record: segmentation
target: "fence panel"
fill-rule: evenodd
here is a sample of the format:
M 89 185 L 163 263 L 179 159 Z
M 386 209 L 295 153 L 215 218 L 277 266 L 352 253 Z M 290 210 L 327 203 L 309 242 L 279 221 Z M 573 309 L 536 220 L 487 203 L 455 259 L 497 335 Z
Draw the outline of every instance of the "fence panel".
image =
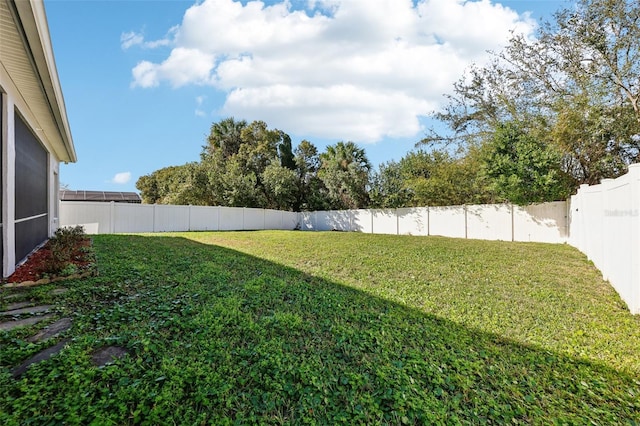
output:
M 429 207 L 429 235 L 434 235 L 457 238 L 466 238 L 466 221 L 465 206 L 452 206 L 450 207 Z
M 632 313 L 640 314 L 640 164 L 630 165 L 627 174 L 614 180 L 606 179 L 600 184 L 591 186 L 583 185 L 571 199 L 570 237 L 569 242 L 588 256 L 625 301 Z
M 414 235 L 425 236 L 429 235 L 429 208 L 425 207 L 419 208 L 402 208 L 396 209 L 398 224 L 398 233 L 404 235 Z
M 61 227 L 80 225 L 84 227 L 86 233 L 93 234 L 109 233 L 113 232 L 111 228 L 111 213 L 112 205 L 104 202 L 60 202 L 59 221 Z
M 219 230 L 219 207 L 205 206 L 189 206 L 189 215 L 190 231 L 215 231 Z
M 123 203 L 114 203 L 112 220 L 114 224 L 113 233 L 131 233 L 154 232 L 154 205 L 129 204 Z
M 154 205 L 154 215 L 153 232 L 184 232 L 190 230 L 190 217 L 189 206 L 167 205 Z
M 261 230 L 265 229 L 265 212 L 263 209 L 251 208 L 244 208 L 243 211 L 244 218 L 243 223 L 243 230 Z
M 505 204 L 498 204 L 494 205 L 475 205 L 466 207 L 466 216 L 467 238 L 476 239 L 510 241 L 513 239 L 512 206 Z
M 351 225 L 349 230 L 358 232 L 367 233 L 372 233 L 372 214 L 370 210 L 360 209 L 358 210 L 350 210 L 348 211 L 351 218 Z
M 376 209 L 370 211 L 372 216 L 372 233 L 381 234 L 392 234 L 394 235 L 399 234 L 398 225 L 398 217 L 397 213 L 395 209 Z
M 224 207 L 219 207 L 219 230 L 223 231 L 244 230 L 244 213 L 242 208 Z
M 320 231 L 329 231 L 333 230 L 336 222 L 333 216 L 335 212 L 331 211 L 317 211 L 319 212 L 314 212 L 313 217 L 313 230 Z
M 301 213 L 300 214 L 300 229 L 304 231 L 311 231 L 315 229 L 316 228 L 314 225 L 315 221 L 315 217 L 317 212 L 303 212 Z
M 272 229 L 276 230 L 281 229 L 285 229 L 283 222 L 284 213 L 289 213 L 284 211 L 272 210 L 264 210 L 264 218 L 263 225 L 264 229 Z
M 633 270 L 633 262 L 630 256 L 634 251 L 634 235 L 630 231 L 633 227 L 633 210 L 620 208 L 634 198 L 633 187 L 629 179 L 620 179 L 604 185 L 605 208 L 603 216 L 603 235 L 609 236 L 603 240 L 603 261 L 602 270 L 603 274 L 616 288 L 623 298 L 630 298 L 632 293 L 630 287 L 623 284 L 627 278 L 632 276 Z
M 530 241 L 556 243 L 566 242 L 568 237 L 568 216 L 567 218 L 568 204 L 564 201 L 524 206 L 513 206 L 513 237 L 514 241 Z
M 586 240 L 585 252 L 598 268 L 601 269 L 603 265 L 603 223 L 604 219 L 603 198 L 603 189 L 602 185 L 595 185 L 587 188 L 583 191 L 584 201 L 584 208 L 586 212 L 584 219 L 585 223 L 585 229 L 588 230 L 588 237 Z
M 302 229 L 300 224 L 301 220 L 301 214 L 294 212 L 290 212 L 282 212 L 282 224 L 283 228 L 281 229 L 287 230 Z
M 333 230 L 342 231 L 351 231 L 355 230 L 353 222 L 353 211 L 346 210 L 342 211 L 335 210 L 331 211 L 316 212 L 315 222 L 315 226 L 317 226 L 317 230 L 324 231 L 329 231 Z

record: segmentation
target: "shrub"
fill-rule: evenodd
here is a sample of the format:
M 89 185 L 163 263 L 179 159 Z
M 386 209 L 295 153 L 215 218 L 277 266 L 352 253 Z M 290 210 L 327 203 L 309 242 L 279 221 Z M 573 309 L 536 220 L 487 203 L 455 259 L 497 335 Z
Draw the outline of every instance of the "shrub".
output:
M 63 227 L 55 231 L 54 236 L 50 239 L 48 243 L 51 254 L 46 263 L 44 273 L 51 275 L 56 275 L 73 270 L 77 270 L 72 263 L 74 253 L 80 244 L 87 239 L 83 226 L 77 226 L 75 227 Z

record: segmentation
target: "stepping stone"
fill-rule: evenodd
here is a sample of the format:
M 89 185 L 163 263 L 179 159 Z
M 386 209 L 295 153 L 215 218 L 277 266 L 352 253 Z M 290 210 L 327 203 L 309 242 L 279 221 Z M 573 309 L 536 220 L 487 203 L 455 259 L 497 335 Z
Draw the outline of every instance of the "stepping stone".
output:
M 54 337 L 70 328 L 72 324 L 71 318 L 62 318 L 42 330 L 33 336 L 26 340 L 32 343 L 42 341 Z
M 13 294 L 9 294 L 2 297 L 5 300 L 9 300 L 17 298 L 23 295 L 21 294 L 23 293 L 11 293 Z
M 46 312 L 50 310 L 50 309 L 54 307 L 53 305 L 44 305 L 40 306 L 36 306 L 27 308 L 16 309 L 4 312 L 0 312 L 0 315 L 7 316 L 12 316 L 24 314 L 29 314 Z
M 92 358 L 94 365 L 99 366 L 104 366 L 112 363 L 116 360 L 123 357 L 128 353 L 126 349 L 116 346 L 109 346 L 97 350 L 93 353 Z
M 11 303 L 6 306 L 5 311 L 9 311 L 18 309 L 26 307 L 33 305 L 33 304 L 34 303 L 26 301 L 28 302 L 21 302 Z
M 25 326 L 29 326 L 48 319 L 49 319 L 55 316 L 52 314 L 47 314 L 49 315 L 37 316 L 23 319 L 19 320 L 0 323 L 0 330 L 7 331 L 20 327 Z
M 51 291 L 52 295 L 60 295 L 65 293 L 69 290 L 66 288 L 56 288 Z
M 66 339 L 53 346 L 44 350 L 37 354 L 33 357 L 24 362 L 19 366 L 10 371 L 14 378 L 16 378 L 23 374 L 30 366 L 36 363 L 46 360 L 60 352 L 68 342 L 68 339 Z

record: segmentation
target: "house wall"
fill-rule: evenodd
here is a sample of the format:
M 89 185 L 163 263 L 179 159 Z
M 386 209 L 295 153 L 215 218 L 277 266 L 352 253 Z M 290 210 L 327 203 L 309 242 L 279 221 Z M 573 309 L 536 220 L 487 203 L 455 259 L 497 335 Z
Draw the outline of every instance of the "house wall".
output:
M 0 111 L 1 138 L 2 148 L 0 157 L 2 189 L 1 197 L 2 219 L 2 276 L 7 277 L 15 270 L 15 266 L 35 248 L 55 232 L 58 226 L 58 213 L 57 176 L 59 172 L 59 161 L 44 138 L 38 135 L 37 127 L 28 107 L 18 94 L 12 93 L 10 81 L 0 71 L 0 95 L 2 99 L 2 107 Z
M 4 232 L 4 205 L 3 201 L 5 192 L 4 187 L 5 180 L 4 176 L 4 164 L 3 160 L 4 156 L 4 149 L 6 136 L 5 121 L 3 112 L 5 109 L 5 103 L 6 97 L 0 88 L 0 278 L 4 277 Z
M 59 164 L 62 158 L 66 161 L 75 161 L 75 152 L 71 138 L 52 52 L 43 2 L 27 2 L 11 0 L 0 0 L 0 178 L 1 182 L 0 205 L 0 234 L 1 276 L 6 277 L 15 271 L 16 264 L 50 236 L 58 227 L 58 208 Z

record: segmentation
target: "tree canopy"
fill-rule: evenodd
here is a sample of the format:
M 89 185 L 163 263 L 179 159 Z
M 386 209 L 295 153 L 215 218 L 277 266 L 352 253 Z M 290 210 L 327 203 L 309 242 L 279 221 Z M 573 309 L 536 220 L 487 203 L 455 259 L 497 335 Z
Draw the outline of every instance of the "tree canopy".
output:
M 445 107 L 433 116 L 448 125 L 450 132 L 444 134 L 432 130 L 421 143 L 430 145 L 454 142 L 463 147 L 491 145 L 495 135 L 506 123 L 517 123 L 520 130 L 534 140 L 540 152 L 556 151 L 560 156 L 558 174 L 565 174 L 572 179 L 573 188 L 583 183 L 594 184 L 605 178 L 616 177 L 626 172 L 626 165 L 640 160 L 640 25 L 640 3 L 618 0 L 579 0 L 575 8 L 559 10 L 554 17 L 554 22 L 543 24 L 536 39 L 530 40 L 521 35 L 514 36 L 506 48 L 494 56 L 494 61 L 485 67 L 473 67 L 456 83 Z M 563 192 L 558 188 L 548 194 Z M 536 201 L 534 197 L 523 201 Z

